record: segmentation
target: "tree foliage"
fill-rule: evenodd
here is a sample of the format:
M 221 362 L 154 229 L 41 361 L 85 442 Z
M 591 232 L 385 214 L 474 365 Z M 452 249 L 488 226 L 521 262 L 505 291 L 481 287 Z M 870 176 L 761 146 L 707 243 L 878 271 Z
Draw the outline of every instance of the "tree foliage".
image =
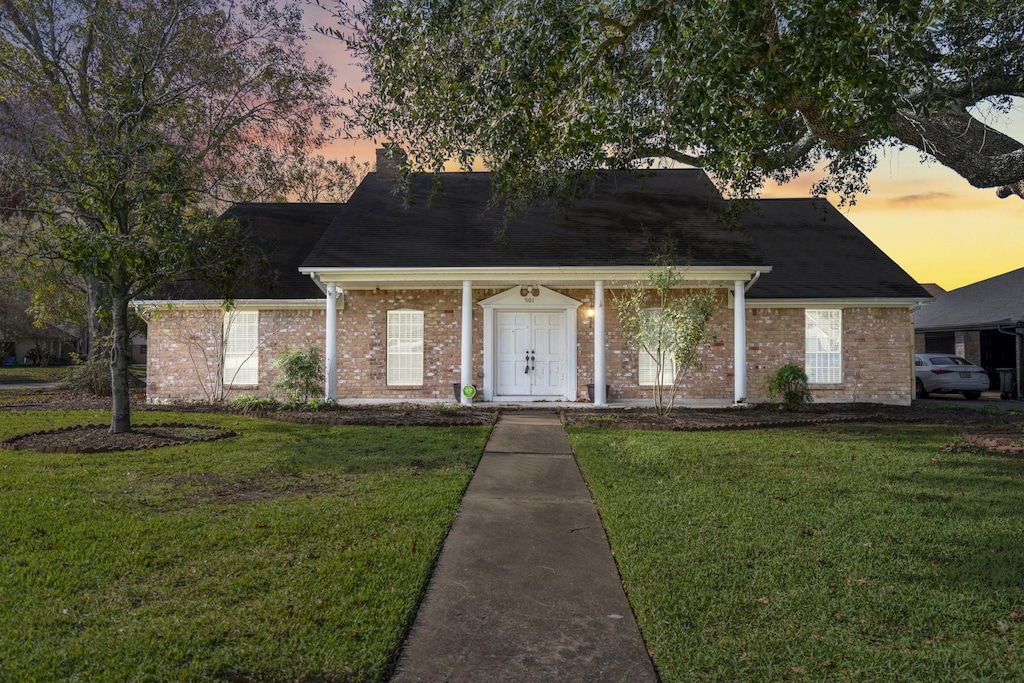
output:
M 674 406 L 675 398 L 686 371 L 704 366 L 699 351 L 708 338 L 707 326 L 714 313 L 717 301 L 716 291 L 712 289 L 701 289 L 687 293 L 679 291 L 684 284 L 681 271 L 673 265 L 664 265 L 651 273 L 647 282 L 636 282 L 616 294 L 615 307 L 624 339 L 629 347 L 649 356 L 654 366 L 652 395 L 656 412 L 660 415 L 667 415 Z
M 269 151 L 255 160 L 254 172 L 246 175 L 232 188 L 231 197 L 237 201 L 293 201 L 309 203 L 320 202 L 346 202 L 369 170 L 369 162 L 358 162 L 354 156 L 344 159 L 328 159 L 320 154 L 277 154 Z
M 268 154 L 294 153 L 321 144 L 329 131 L 337 100 L 329 92 L 331 70 L 325 65 L 305 62 L 300 9 L 290 3 L 270 3 L 259 0 L 0 0 L 0 178 L 19 179 L 6 195 L 19 197 L 21 239 L 37 257 L 59 261 L 87 280 L 91 299 L 108 306 L 111 324 L 112 431 L 129 430 L 127 307 L 131 299 L 179 277 L 199 277 L 229 296 L 240 267 L 248 260 L 247 242 L 236 224 L 218 219 L 220 199 L 229 196 L 260 168 L 255 161 Z
M 988 125 L 977 111 L 1007 112 L 1024 90 L 1024 14 L 1019 3 L 1002 0 L 748 0 L 493 0 L 369 0 L 336 6 L 341 28 L 335 30 L 359 59 L 369 88 L 352 99 L 351 123 L 369 134 L 402 143 L 418 166 L 435 171 L 451 158 L 468 167 L 477 159 L 491 168 L 500 193 L 514 203 L 572 190 L 582 177 L 574 172 L 598 168 L 646 167 L 662 157 L 706 168 L 737 196 L 754 196 L 767 179 L 786 180 L 820 165 L 828 172 L 815 191 L 837 191 L 847 201 L 866 189 L 865 177 L 875 164 L 874 151 L 882 144 L 909 146 L 949 167 L 977 187 L 995 188 L 1000 196 L 1024 196 L 1024 147 Z

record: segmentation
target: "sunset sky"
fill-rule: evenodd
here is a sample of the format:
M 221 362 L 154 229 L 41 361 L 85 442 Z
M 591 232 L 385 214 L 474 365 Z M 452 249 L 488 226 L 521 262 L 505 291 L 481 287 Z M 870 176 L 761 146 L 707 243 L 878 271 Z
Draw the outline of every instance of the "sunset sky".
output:
M 878 165 L 869 177 L 871 191 L 859 199 L 857 205 L 844 211 L 848 219 L 920 283 L 936 283 L 949 290 L 1024 267 L 1024 200 L 1019 198 L 997 199 L 994 189 L 976 190 L 955 173 L 936 163 L 921 163 L 918 151 L 886 149 L 881 153 Z M 338 41 L 313 33 L 308 48 L 310 56 L 322 58 L 336 69 L 336 86 L 359 87 L 361 74 Z M 342 140 L 323 151 L 327 156 L 350 157 L 373 163 L 376 144 L 369 140 Z M 808 175 L 784 186 L 765 188 L 764 197 L 806 197 L 814 178 Z M 1024 110 L 1011 119 L 998 121 L 996 127 L 1020 140 L 1024 140 Z M 330 19 L 321 9 L 306 8 L 307 23 L 330 24 Z

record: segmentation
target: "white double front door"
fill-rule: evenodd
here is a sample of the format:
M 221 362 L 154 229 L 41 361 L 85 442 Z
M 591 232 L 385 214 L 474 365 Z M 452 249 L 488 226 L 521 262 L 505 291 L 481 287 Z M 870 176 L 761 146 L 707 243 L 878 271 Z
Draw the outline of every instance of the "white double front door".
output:
M 496 370 L 497 381 L 496 392 L 500 397 L 563 397 L 565 393 L 566 351 L 565 311 L 500 311 L 495 312 L 497 337 Z

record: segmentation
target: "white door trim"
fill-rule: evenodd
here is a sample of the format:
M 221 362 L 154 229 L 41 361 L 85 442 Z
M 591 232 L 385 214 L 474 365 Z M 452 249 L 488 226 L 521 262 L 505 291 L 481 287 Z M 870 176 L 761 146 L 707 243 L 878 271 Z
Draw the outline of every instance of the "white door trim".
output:
M 495 332 L 495 310 L 526 312 L 560 310 L 565 313 L 565 370 L 561 397 L 545 397 L 545 400 L 562 400 L 575 401 L 577 397 L 577 310 L 583 303 L 542 286 L 533 285 L 524 287 L 515 287 L 479 302 L 484 314 L 483 365 L 483 399 L 487 401 L 496 400 L 496 376 L 497 336 Z

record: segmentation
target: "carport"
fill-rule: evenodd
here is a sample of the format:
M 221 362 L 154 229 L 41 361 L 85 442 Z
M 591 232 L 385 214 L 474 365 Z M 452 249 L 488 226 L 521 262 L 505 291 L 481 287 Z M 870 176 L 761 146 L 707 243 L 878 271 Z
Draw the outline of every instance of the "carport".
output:
M 1024 300 L 1019 295 L 1024 289 L 1024 267 L 1017 270 L 948 292 L 937 294 L 932 302 L 923 306 L 914 313 L 915 329 L 915 352 L 920 353 L 954 353 L 986 369 L 992 381 L 992 390 L 1000 390 L 1000 368 L 1012 368 L 1016 381 L 1015 398 L 1024 399 Z

